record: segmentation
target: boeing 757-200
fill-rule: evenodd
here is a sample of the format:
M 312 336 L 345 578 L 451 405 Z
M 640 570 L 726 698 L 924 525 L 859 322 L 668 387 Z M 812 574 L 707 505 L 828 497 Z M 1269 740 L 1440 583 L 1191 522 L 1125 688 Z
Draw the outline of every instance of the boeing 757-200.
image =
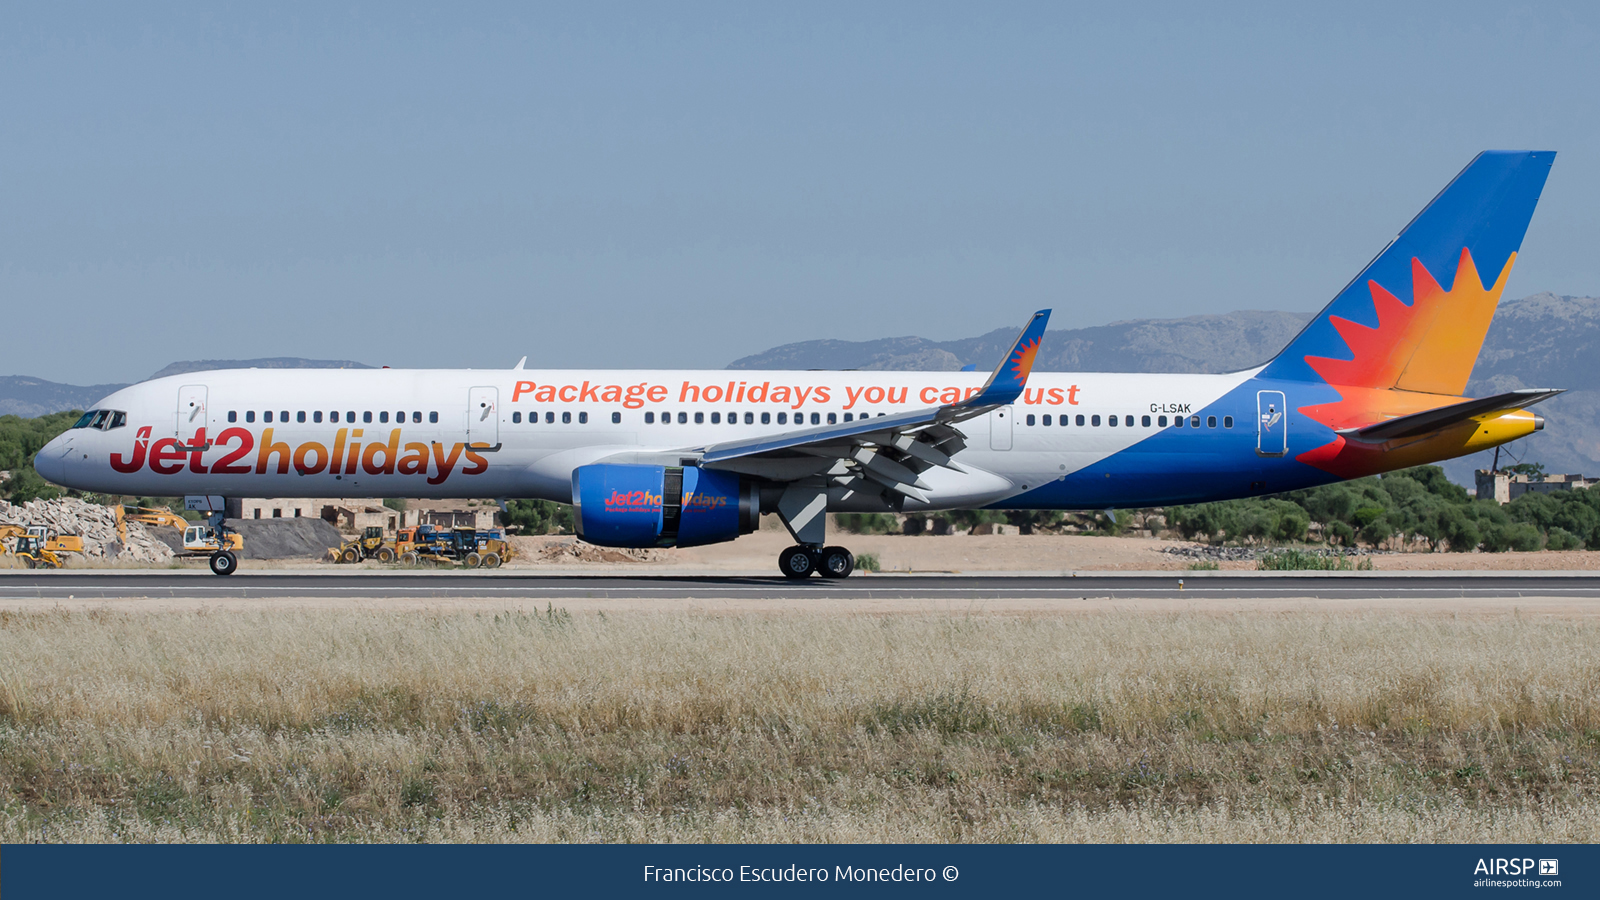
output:
M 846 577 L 855 567 L 851 553 L 826 543 L 827 512 L 925 512 L 961 508 L 1100 510 L 1221 500 L 1298 489 L 1464 455 L 1529 435 L 1544 423 L 1526 408 L 1560 391 L 1521 390 L 1473 400 L 1462 395 L 1555 155 L 1549 151 L 1480 153 L 1277 357 L 1254 369 L 1221 375 L 1032 373 L 1050 311 L 1036 312 L 993 373 L 816 371 L 466 370 L 225 370 L 158 378 L 113 393 L 37 454 L 36 471 L 58 485 L 109 494 L 286 497 L 538 498 L 572 503 L 579 536 L 589 543 L 617 547 L 691 546 L 732 540 L 756 528 L 761 513 L 778 514 L 796 541 L 778 560 L 786 577 Z M 231 574 L 238 562 L 225 550 L 212 557 L 212 571 Z

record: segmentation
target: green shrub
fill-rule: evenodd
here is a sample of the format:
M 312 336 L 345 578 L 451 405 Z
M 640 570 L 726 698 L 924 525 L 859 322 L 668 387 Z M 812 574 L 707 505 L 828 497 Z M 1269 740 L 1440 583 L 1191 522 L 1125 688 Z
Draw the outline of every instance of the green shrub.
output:
M 896 515 L 884 513 L 844 513 L 836 516 L 836 522 L 839 528 L 849 533 L 858 534 L 890 534 L 897 533 L 901 530 L 900 521 Z
M 881 571 L 881 566 L 879 558 L 876 554 L 872 553 L 855 554 L 855 567 L 861 571 L 877 572 Z

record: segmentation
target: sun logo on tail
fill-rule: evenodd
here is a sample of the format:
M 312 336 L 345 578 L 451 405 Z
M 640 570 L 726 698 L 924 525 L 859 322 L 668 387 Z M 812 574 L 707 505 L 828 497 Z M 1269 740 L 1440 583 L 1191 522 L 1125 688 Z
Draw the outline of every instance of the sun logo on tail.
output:
M 1041 343 L 1038 337 L 1026 343 L 1019 344 L 1012 356 L 1010 363 L 1010 368 L 1014 378 L 1018 383 L 1025 383 L 1031 371 Z

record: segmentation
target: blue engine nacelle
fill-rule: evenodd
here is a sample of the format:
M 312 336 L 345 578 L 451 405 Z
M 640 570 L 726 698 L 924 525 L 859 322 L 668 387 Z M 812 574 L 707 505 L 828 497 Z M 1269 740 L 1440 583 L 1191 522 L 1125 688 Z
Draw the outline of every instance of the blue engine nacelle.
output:
M 579 538 L 600 546 L 635 548 L 700 545 L 730 541 L 759 527 L 759 492 L 754 481 L 733 473 L 689 467 L 596 464 L 577 468 L 573 474 L 574 517 Z

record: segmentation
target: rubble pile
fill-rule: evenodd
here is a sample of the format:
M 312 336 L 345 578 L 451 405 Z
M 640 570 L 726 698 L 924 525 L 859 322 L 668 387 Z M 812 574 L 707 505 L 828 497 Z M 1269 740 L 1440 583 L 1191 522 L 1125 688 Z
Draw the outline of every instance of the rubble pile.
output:
M 53 500 L 37 500 L 18 505 L 0 501 L 0 524 L 13 524 L 27 526 L 45 526 L 52 535 L 76 535 L 82 538 L 85 558 L 140 563 L 160 563 L 171 559 L 174 555 L 171 548 L 142 524 L 135 522 L 126 522 L 127 544 L 119 540 L 114 509 L 73 498 L 62 498 Z
M 1265 556 L 1283 552 L 1287 548 L 1280 546 L 1244 547 L 1235 546 L 1205 545 L 1195 546 L 1165 547 L 1161 552 L 1183 558 L 1210 561 L 1253 561 Z M 1365 556 L 1388 553 L 1388 551 L 1358 548 L 1305 547 L 1295 549 L 1302 554 L 1326 558 Z

